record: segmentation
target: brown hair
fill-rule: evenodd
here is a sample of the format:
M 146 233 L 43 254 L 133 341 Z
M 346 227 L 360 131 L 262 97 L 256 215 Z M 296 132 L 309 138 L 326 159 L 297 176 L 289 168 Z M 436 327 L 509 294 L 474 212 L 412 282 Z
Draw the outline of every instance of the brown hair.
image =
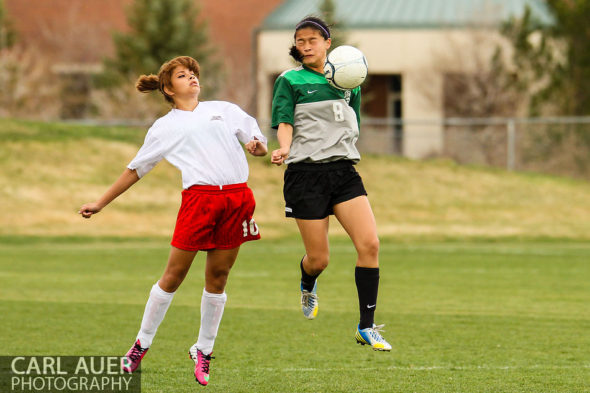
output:
M 196 77 L 199 78 L 200 74 L 200 67 L 197 61 L 191 57 L 187 56 L 179 56 L 163 64 L 160 68 L 158 75 L 151 74 L 149 75 L 141 75 L 136 82 L 136 88 L 138 91 L 146 93 L 154 90 L 158 90 L 163 94 L 165 99 L 170 103 L 174 103 L 172 97 L 165 93 L 164 87 L 172 88 L 172 73 L 176 67 L 183 66 L 195 73 Z
M 311 28 L 318 31 L 322 37 L 326 40 L 331 37 L 330 28 L 328 24 L 325 21 L 318 17 L 312 16 L 307 16 L 298 23 L 295 28 L 294 38 L 295 38 L 297 31 L 303 28 Z M 297 49 L 294 44 L 290 49 L 289 53 L 292 58 L 296 61 L 301 63 L 303 60 L 303 56 Z

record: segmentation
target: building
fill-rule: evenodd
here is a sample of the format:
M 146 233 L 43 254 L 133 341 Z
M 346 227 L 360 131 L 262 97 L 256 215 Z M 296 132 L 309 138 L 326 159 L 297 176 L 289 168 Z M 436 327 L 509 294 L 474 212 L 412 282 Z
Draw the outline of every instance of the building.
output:
M 551 16 L 542 0 L 334 0 L 337 18 L 345 26 L 348 43 L 359 47 L 368 59 L 370 76 L 363 86 L 363 124 L 359 146 L 364 151 L 383 153 L 396 153 L 418 158 L 440 153 L 445 139 L 441 119 L 456 115 L 450 108 L 449 80 L 476 71 L 481 65 L 481 59 L 489 56 L 496 46 L 505 44 L 498 32 L 499 23 L 512 15 L 520 17 L 528 5 L 535 17 L 545 23 L 551 23 Z M 200 9 L 200 15 L 208 25 L 209 36 L 225 68 L 225 87 L 216 98 L 235 102 L 257 117 L 263 127 L 269 123 L 272 86 L 277 75 L 294 65 L 287 54 L 292 42 L 294 25 L 308 14 L 318 14 L 318 7 L 322 0 L 194 0 Z M 89 90 L 88 80 L 77 76 L 99 72 L 103 58 L 113 55 L 112 33 L 128 30 L 126 8 L 135 0 L 4 0 L 5 7 L 23 43 L 37 47 L 44 57 L 49 59 L 50 70 L 70 79 L 63 101 L 74 100 L 61 117 L 84 117 L 84 109 L 78 110 L 75 102 L 83 101 Z
M 369 79 L 363 86 L 363 113 L 366 118 L 377 119 L 389 129 L 385 133 L 382 125 L 374 127 L 364 124 L 358 144 L 363 150 L 386 153 L 399 153 L 416 159 L 441 152 L 443 144 L 443 128 L 439 121 L 449 114 L 445 109 L 450 98 L 445 96 L 445 85 L 449 75 L 466 74 L 476 71 L 482 58 L 489 58 L 498 45 L 507 45 L 498 32 L 499 24 L 512 16 L 519 17 L 523 15 L 526 6 L 530 7 L 533 15 L 544 23 L 551 23 L 551 16 L 542 0 L 335 0 L 336 19 L 345 26 L 348 43 L 361 49 L 367 58 L 369 66 Z M 260 119 L 270 119 L 271 98 L 274 79 L 283 71 L 295 66 L 287 53 L 293 41 L 293 29 L 298 21 L 310 14 L 319 15 L 318 6 L 321 0 L 286 0 L 264 20 L 257 39 L 257 81 L 258 85 L 257 112 Z M 399 125 L 395 120 L 421 120 L 422 123 Z

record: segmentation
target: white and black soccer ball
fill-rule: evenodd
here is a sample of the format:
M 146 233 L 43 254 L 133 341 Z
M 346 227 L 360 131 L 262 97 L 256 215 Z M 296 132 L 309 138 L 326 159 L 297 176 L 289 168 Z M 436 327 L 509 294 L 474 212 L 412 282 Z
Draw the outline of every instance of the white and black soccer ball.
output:
M 367 61 L 363 53 L 358 49 L 352 46 L 343 45 L 334 49 L 328 55 L 324 67 L 324 73 L 325 77 L 331 85 L 339 89 L 344 90 L 353 89 L 362 84 L 366 78 L 368 73 L 368 66 Z

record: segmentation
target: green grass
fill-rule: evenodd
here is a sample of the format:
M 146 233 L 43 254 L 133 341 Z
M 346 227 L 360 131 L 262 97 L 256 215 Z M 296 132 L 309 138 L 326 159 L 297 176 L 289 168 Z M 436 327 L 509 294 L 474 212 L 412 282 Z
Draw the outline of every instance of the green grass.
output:
M 394 346 L 392 353 L 376 353 L 353 342 L 354 327 L 358 317 L 353 272 L 354 250 L 337 224 L 331 225 L 332 262 L 320 280 L 320 315 L 315 321 L 303 320 L 298 304 L 298 261 L 303 252 L 294 223 L 283 218 L 282 169 L 269 165 L 268 159 L 250 159 L 250 183 L 258 203 L 255 216 L 264 240 L 244 245 L 227 287 L 229 298 L 216 345 L 209 392 L 590 392 L 590 243 L 590 186 L 589 182 L 527 173 L 509 173 L 499 169 L 459 166 L 447 160 L 421 161 L 366 155 L 357 167 L 367 188 L 382 239 L 380 295 L 376 322 L 387 324 L 385 336 Z M 180 195 L 180 174 L 165 162 L 93 219 L 84 221 L 75 213 L 82 203 L 96 199 L 117 177 L 142 143 L 146 128 L 100 127 L 0 119 L 0 315 L 0 355 L 119 355 L 125 353 L 136 334 L 149 290 L 164 268 Z M 185 283 L 179 290 L 143 366 L 143 392 L 192 392 L 200 389 L 193 380 L 186 350 L 197 338 L 204 255 L 199 255 Z
M 590 244 L 577 242 L 459 242 L 431 243 L 382 241 L 381 282 L 376 322 L 387 324 L 385 336 L 395 348 L 391 353 L 377 353 L 355 344 L 353 336 L 357 315 L 356 292 L 354 284 L 354 250 L 348 241 L 332 239 L 331 264 L 319 280 L 320 311 L 316 321 L 304 320 L 298 307 L 298 260 L 303 251 L 297 238 L 255 242 L 244 245 L 227 287 L 228 301 L 216 345 L 208 392 L 590 392 L 590 290 Z M 35 238 L 30 246 L 24 237 L 4 237 L 0 243 L 0 275 L 1 355 L 115 355 L 125 353 L 135 337 L 149 290 L 162 272 L 169 248 L 165 240 L 137 238 L 133 239 Z M 204 258 L 200 253 L 179 291 L 142 366 L 143 392 L 193 392 L 200 389 L 192 377 L 192 367 L 185 351 L 196 340 Z
M 33 141 L 52 142 L 70 140 L 98 139 L 141 144 L 145 136 L 146 128 L 142 127 L 110 126 L 94 126 L 53 122 L 44 122 L 10 119 L 0 119 L 0 136 L 4 142 L 14 142 Z

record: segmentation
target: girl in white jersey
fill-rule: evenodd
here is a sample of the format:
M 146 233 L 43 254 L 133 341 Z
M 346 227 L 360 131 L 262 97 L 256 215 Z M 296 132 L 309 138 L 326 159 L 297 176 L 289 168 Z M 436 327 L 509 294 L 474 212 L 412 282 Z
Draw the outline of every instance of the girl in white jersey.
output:
M 197 252 L 201 250 L 206 251 L 205 284 L 201 304 L 201 321 L 197 341 L 188 351 L 195 364 L 194 376 L 199 384 L 208 385 L 211 355 L 227 296 L 224 290 L 230 270 L 236 259 L 241 243 L 261 238 L 253 216 L 255 204 L 252 192 L 247 186 L 248 166 L 240 141 L 249 153 L 256 156 L 264 156 L 267 152 L 266 141 L 255 120 L 234 104 L 219 101 L 199 102 L 199 63 L 190 57 L 184 56 L 175 58 L 164 64 L 157 75 L 141 76 L 135 85 L 140 92 L 159 90 L 173 107 L 170 112 L 156 121 L 147 133 L 143 146 L 121 175 L 97 201 L 83 205 L 78 212 L 86 219 L 97 213 L 146 174 L 164 158 L 181 171 L 183 186 L 182 199 L 166 268 L 158 282 L 152 287 L 135 343 L 122 360 L 122 369 L 127 372 L 134 372 L 149 348 L 177 289 L 185 277 Z

